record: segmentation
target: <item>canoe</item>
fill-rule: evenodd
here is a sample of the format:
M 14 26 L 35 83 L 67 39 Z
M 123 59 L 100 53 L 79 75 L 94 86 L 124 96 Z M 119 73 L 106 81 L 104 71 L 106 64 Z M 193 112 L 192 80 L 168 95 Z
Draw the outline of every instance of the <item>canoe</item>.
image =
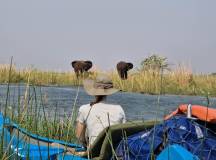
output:
M 98 159 L 103 160 L 110 159 L 113 155 L 113 153 L 120 143 L 122 139 L 129 138 L 134 135 L 139 134 L 139 132 L 147 132 L 152 129 L 155 124 L 157 129 L 158 124 L 163 124 L 164 122 L 155 121 L 129 122 L 123 124 L 111 126 L 103 130 L 99 135 L 92 146 L 91 149 L 86 152 L 86 148 L 81 145 L 58 140 L 40 136 L 32 133 L 22 128 L 17 124 L 13 122 L 8 118 L 4 117 L 2 113 L 0 113 L 0 135 L 4 134 L 3 135 L 4 147 L 4 152 L 9 153 L 11 159 L 28 159 L 32 160 L 37 159 L 48 160 L 46 159 L 69 160 L 75 160 Z M 184 155 L 183 152 L 187 152 L 183 149 L 178 147 L 173 146 L 170 148 L 174 150 L 173 154 Z M 207 123 L 201 121 L 202 124 L 212 130 L 216 131 L 215 127 L 215 123 L 211 124 Z M 64 145 L 66 147 L 59 147 L 50 145 L 53 143 Z M 74 150 L 73 154 L 66 152 L 70 149 Z M 161 153 L 166 153 L 161 157 L 167 156 L 165 148 Z M 175 117 L 177 115 L 171 115 Z M 192 118 L 191 121 L 195 121 Z M 211 152 L 215 154 L 215 151 Z
M 52 139 L 34 134 L 31 133 L 20 127 L 18 124 L 11 122 L 9 118 L 4 118 L 3 114 L 1 112 L 0 114 L 0 133 L 3 137 L 3 143 L 4 141 L 3 149 L 4 147 L 4 152 L 9 152 L 10 158 L 11 159 L 28 159 L 32 160 L 36 159 L 40 159 L 44 160 L 49 159 L 65 159 L 82 160 L 86 159 L 79 156 L 73 155 L 65 155 L 66 149 L 64 148 L 52 147 L 51 144 L 54 143 L 58 143 L 67 147 L 76 149 L 77 151 L 81 151 L 86 148 L 82 146 L 77 144 L 69 143 L 63 141 Z
M 166 120 L 178 114 L 187 114 L 187 117 L 191 117 L 192 116 L 198 118 L 200 120 L 212 123 L 216 123 L 216 109 L 214 108 L 210 108 L 205 106 L 197 105 L 185 104 L 181 104 L 177 109 L 170 114 L 165 117 L 165 121 Z
M 17 124 L 13 122 L 8 118 L 5 118 L 1 112 L 0 115 L 0 134 L 3 134 L 4 148 L 4 152 L 10 153 L 12 159 L 27 159 L 31 160 L 38 159 L 46 160 L 48 159 L 67 160 L 71 160 L 71 159 L 75 160 L 98 159 L 108 159 L 112 156 L 113 150 L 120 142 L 124 136 L 129 136 L 138 132 L 152 128 L 154 124 L 159 123 L 154 121 L 142 122 L 129 122 L 124 124 L 116 125 L 107 128 L 102 131 L 97 138 L 91 148 L 88 152 L 89 153 L 85 152 L 85 147 L 78 144 L 70 143 L 63 141 L 52 139 L 33 134 L 22 128 Z M 65 146 L 66 147 L 55 147 L 50 144 L 55 143 Z M 68 149 L 72 149 L 75 150 L 74 154 L 68 154 Z

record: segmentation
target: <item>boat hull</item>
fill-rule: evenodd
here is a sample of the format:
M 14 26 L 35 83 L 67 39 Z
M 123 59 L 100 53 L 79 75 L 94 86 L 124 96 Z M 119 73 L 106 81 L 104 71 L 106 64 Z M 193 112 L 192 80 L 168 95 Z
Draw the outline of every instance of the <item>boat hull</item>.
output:
M 12 122 L 11 122 L 9 118 L 5 118 L 1 112 L 0 114 L 0 132 L 2 139 L 4 146 L 3 144 L 3 149 L 5 154 L 5 158 L 9 157 L 13 159 L 25 159 L 34 160 L 38 159 L 45 160 L 49 159 L 54 160 L 67 160 L 71 159 L 76 160 L 84 160 L 86 159 L 79 156 L 78 156 L 70 154 L 65 154 L 67 150 L 67 147 L 73 148 L 81 151 L 85 149 L 82 146 L 75 144 L 53 139 L 50 139 L 46 137 L 42 137 L 28 132 L 25 129 L 21 128 L 16 124 Z M 56 147 L 51 146 L 52 143 L 58 143 L 66 146 L 66 148 L 62 148 Z

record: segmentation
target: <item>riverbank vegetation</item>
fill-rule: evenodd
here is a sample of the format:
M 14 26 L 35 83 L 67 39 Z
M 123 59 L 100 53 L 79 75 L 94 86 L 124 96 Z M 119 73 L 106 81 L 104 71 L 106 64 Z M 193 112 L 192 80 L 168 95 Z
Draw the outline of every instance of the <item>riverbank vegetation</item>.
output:
M 161 75 L 161 70 L 150 69 L 142 70 L 135 70 L 130 72 L 128 80 L 121 80 L 118 75 L 116 71 L 107 72 L 112 78 L 114 82 L 115 87 L 123 91 L 136 92 L 148 94 L 156 94 L 163 93 L 161 94 L 192 95 L 201 95 L 208 93 L 212 96 L 216 96 L 216 76 L 213 74 L 193 74 L 192 71 L 183 65 L 179 65 L 179 66 L 171 70 L 163 70 L 163 73 Z M 10 83 L 27 83 L 29 80 L 29 84 L 42 86 L 43 85 L 71 86 L 81 85 L 81 79 L 78 80 L 73 72 L 66 72 L 44 71 L 36 69 L 26 69 L 20 70 L 13 66 L 12 67 L 11 72 L 11 76 Z M 0 83 L 7 83 L 8 81 L 9 65 L 0 65 Z M 99 72 L 89 72 L 88 77 L 92 78 L 96 77 Z M 87 75 L 83 76 L 87 78 Z

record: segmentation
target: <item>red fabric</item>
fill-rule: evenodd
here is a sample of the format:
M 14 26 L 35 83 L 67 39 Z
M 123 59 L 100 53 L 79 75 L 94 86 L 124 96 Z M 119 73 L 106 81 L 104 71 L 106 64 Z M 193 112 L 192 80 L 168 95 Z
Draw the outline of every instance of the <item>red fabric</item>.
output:
M 201 120 L 209 122 L 216 123 L 216 109 L 210 108 L 205 107 L 207 106 L 193 105 L 191 107 L 191 112 L 192 116 L 196 117 Z M 175 111 L 168 115 L 164 118 L 166 120 L 177 114 L 187 114 L 187 108 L 188 104 L 183 104 L 179 106 Z

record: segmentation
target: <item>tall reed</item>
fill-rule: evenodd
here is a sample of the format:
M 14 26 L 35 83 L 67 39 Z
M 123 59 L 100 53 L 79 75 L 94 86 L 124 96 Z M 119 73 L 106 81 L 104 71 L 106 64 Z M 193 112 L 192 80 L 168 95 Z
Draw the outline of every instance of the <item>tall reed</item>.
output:
M 40 86 L 36 86 L 30 82 L 33 76 L 31 70 L 25 72 L 27 81 L 25 85 L 25 91 L 23 97 L 20 88 L 20 84 L 17 85 L 18 91 L 18 95 L 17 100 L 14 100 L 16 98 L 11 96 L 11 90 L 10 86 L 12 81 L 10 79 L 13 71 L 12 60 L 11 62 L 10 68 L 7 73 L 9 74 L 7 82 L 7 89 L 5 102 L 4 109 L 4 116 L 8 117 L 15 122 L 20 125 L 20 127 L 24 128 L 30 132 L 37 135 L 43 136 L 54 139 L 65 140 L 68 142 L 75 142 L 74 129 L 73 125 L 75 119 L 65 116 L 62 120 L 55 114 L 58 112 L 55 112 L 54 118 L 49 118 L 45 109 L 46 107 L 44 101 L 43 94 Z M 9 147 L 13 137 L 11 138 L 10 142 L 4 142 L 4 130 L 2 130 L 0 144 L 1 142 L 0 151 L 0 159 L 7 159 L 11 157 L 13 153 L 10 152 L 10 147 Z M 11 98 L 18 103 L 11 106 L 11 101 L 10 97 Z M 71 117 L 75 116 L 76 113 L 71 113 Z M 53 108 L 58 108 L 57 104 Z M 43 115 L 41 115 L 41 110 L 43 111 Z M 77 110 L 72 110 L 74 112 Z M 35 90 L 39 89 L 39 91 Z M 1 104 L 1 108 L 3 107 Z M 9 144 L 6 146 L 4 145 Z

